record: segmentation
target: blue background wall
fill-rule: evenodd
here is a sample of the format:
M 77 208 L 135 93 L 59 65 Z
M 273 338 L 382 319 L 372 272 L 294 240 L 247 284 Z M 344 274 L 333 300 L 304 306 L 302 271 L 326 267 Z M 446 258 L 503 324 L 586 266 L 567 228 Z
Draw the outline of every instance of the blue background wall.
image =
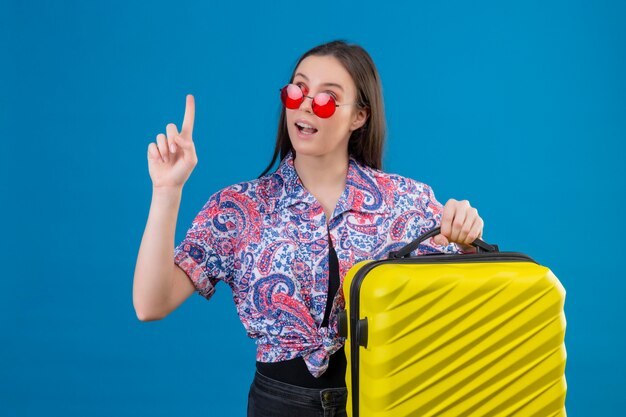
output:
M 220 285 L 211 303 L 196 294 L 162 322 L 138 322 L 132 304 L 132 275 L 152 196 L 145 150 L 168 122 L 181 123 L 186 92 L 195 94 L 197 107 L 194 136 L 199 162 L 184 190 L 176 235 L 178 243 L 209 196 L 222 187 L 258 176 L 271 157 L 279 106 L 277 89 L 285 83 L 298 56 L 316 44 L 337 38 L 359 43 L 371 53 L 382 75 L 389 129 L 384 169 L 431 184 L 442 203 L 451 198 L 468 199 L 486 220 L 485 238 L 507 250 L 523 251 L 551 268 L 566 287 L 568 416 L 615 415 L 626 408 L 625 321 L 626 289 L 623 251 L 624 237 L 626 106 L 626 7 L 619 1 L 415 2 L 361 2 L 349 4 L 278 2 L 273 4 L 179 1 L 170 3 L 127 1 L 90 2 L 66 1 L 63 6 L 39 2 L 2 0 L 0 11 L 0 94 L 2 222 L 0 300 L 0 415 L 9 416 L 243 415 L 254 368 L 254 346 L 238 320 L 228 287 Z

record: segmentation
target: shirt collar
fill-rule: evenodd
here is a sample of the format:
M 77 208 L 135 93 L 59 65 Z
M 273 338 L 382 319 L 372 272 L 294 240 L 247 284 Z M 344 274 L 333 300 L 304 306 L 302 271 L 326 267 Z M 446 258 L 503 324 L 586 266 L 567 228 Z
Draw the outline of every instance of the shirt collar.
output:
M 376 173 L 381 172 L 359 162 L 350 155 L 345 189 L 338 201 L 333 217 L 351 209 L 358 212 L 371 213 L 387 213 L 388 207 L 385 201 L 383 192 L 376 179 Z M 282 182 L 283 188 L 280 199 L 276 204 L 275 208 L 285 208 L 300 203 L 311 205 L 318 204 L 317 200 L 303 185 L 295 169 L 293 151 L 289 150 L 287 154 L 283 159 L 274 174 L 278 182 Z

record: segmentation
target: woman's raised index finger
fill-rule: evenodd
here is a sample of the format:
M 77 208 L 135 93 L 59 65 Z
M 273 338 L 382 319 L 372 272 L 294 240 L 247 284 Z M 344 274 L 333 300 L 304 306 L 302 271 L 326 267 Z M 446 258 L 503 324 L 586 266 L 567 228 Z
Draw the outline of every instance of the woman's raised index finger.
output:
M 195 103 L 193 95 L 189 94 L 186 97 L 186 106 L 185 111 L 184 118 L 181 131 L 181 135 L 187 135 L 191 136 L 193 132 L 194 119 L 195 115 Z

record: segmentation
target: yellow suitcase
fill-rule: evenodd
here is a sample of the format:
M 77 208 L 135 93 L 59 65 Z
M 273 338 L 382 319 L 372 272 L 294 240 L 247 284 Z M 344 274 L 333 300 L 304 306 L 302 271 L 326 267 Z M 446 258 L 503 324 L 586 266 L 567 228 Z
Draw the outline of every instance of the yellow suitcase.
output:
M 340 321 L 340 333 L 347 335 L 345 351 L 347 357 L 348 417 L 460 416 L 565 416 L 565 319 L 563 311 L 565 290 L 552 272 L 521 253 L 503 252 L 479 239 L 474 242 L 479 253 L 454 255 L 438 254 L 409 257 L 420 243 L 440 232 L 435 228 L 383 260 L 359 262 L 348 271 L 343 284 L 346 306 Z

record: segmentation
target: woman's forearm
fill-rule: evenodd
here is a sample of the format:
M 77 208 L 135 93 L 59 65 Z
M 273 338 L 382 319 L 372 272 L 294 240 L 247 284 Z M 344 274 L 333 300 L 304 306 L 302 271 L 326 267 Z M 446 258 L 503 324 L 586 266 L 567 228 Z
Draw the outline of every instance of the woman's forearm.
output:
M 162 313 L 173 284 L 173 272 L 176 267 L 173 261 L 174 243 L 177 218 L 182 196 L 182 187 L 172 188 L 153 188 L 152 200 L 146 226 L 139 250 L 134 274 L 133 289 L 133 304 L 139 320 L 149 320 L 161 318 Z

